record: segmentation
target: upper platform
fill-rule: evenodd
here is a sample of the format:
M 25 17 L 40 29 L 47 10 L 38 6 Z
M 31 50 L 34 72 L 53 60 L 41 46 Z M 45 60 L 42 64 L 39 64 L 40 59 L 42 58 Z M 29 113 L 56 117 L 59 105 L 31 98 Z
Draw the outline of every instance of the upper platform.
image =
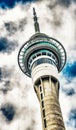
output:
M 38 54 L 39 56 L 41 55 L 42 57 L 43 53 L 42 53 L 43 51 L 39 54 L 40 53 L 36 54 L 36 53 L 38 50 L 44 50 L 46 51 L 45 54 L 46 52 L 45 56 L 48 56 L 53 58 L 51 59 L 55 59 L 55 56 L 57 60 L 57 64 L 56 66 L 58 70 L 59 73 L 63 68 L 66 62 L 66 52 L 64 48 L 60 42 L 53 38 L 46 35 L 42 33 L 37 33 L 33 35 L 21 48 L 18 55 L 18 63 L 20 68 L 24 73 L 30 77 L 31 77 L 31 70 L 29 66 L 29 64 L 31 64 L 32 61 L 38 57 Z M 32 55 L 31 61 L 29 62 L 29 59 Z M 47 52 L 48 50 L 48 54 Z

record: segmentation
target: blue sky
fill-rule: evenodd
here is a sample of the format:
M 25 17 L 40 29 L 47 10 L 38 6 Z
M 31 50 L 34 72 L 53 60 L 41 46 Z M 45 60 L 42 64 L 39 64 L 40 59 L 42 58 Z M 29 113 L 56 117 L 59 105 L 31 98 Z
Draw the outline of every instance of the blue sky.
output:
M 67 63 L 65 69 L 63 70 L 63 74 L 66 78 L 67 76 L 67 80 L 69 77 L 71 79 L 75 77 L 76 77 L 76 61 L 72 62 L 74 63 Z
M 40 0 L 13 0 L 12 2 L 11 0 L 0 0 L 0 6 L 1 6 L 1 8 L 2 8 L 4 9 L 8 7 L 8 8 L 13 8 L 17 3 L 26 4 L 27 2 L 31 2 L 31 3 L 36 1 L 40 1 Z M 76 3 L 76 0 L 57 0 L 59 4 L 63 5 L 63 6 L 68 7 L 71 5 L 72 2 Z M 42 1 L 42 0 L 41 0 Z
M 14 1 L 8 0 L 1 0 L 0 3 L 1 8 L 5 9 L 8 8 L 14 8 L 14 7 L 17 3 L 26 4 L 28 2 L 32 2 L 34 0 L 12 0 Z
M 39 24 L 40 24 L 40 31 L 52 37 L 53 37 L 60 41 L 66 50 L 67 54 L 67 60 L 66 64 L 64 68 L 60 74 L 60 87 L 61 85 L 60 92 L 60 102 L 64 120 L 65 122 L 66 130 L 75 130 L 76 128 L 76 105 L 75 101 L 76 97 L 76 0 L 52 0 L 52 2 L 49 0 L 12 0 L 14 1 L 8 0 L 0 0 L 0 60 L 1 58 L 0 65 L 0 118 L 0 122 L 2 122 L 2 124 L 0 124 L 0 130 L 7 130 L 5 129 L 12 130 L 23 130 L 27 129 L 25 130 L 31 129 L 29 130 L 39 129 L 41 130 L 41 121 L 38 101 L 34 91 L 33 88 L 31 79 L 24 75 L 21 71 L 18 66 L 17 60 L 18 52 L 21 46 L 34 34 L 33 19 L 33 15 L 32 8 L 35 7 L 37 12 Z M 11 113 L 11 119 L 9 119 L 9 113 Z M 8 114 L 6 116 L 6 109 Z M 10 108 L 12 108 L 12 111 L 10 111 Z M 27 121 L 28 118 L 28 123 Z

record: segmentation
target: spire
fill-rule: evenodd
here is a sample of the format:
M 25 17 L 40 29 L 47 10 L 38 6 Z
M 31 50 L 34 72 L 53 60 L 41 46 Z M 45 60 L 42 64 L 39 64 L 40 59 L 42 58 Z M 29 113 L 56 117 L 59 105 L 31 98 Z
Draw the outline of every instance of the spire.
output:
M 33 16 L 34 20 L 35 34 L 36 32 L 40 32 L 40 30 L 38 20 L 36 15 L 35 8 L 33 8 L 33 12 L 34 18 Z

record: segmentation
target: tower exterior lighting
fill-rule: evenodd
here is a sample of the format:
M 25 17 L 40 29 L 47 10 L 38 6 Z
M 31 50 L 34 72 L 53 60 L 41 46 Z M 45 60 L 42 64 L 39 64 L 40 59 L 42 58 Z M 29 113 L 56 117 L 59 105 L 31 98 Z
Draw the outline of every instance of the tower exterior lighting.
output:
M 46 35 L 47 34 L 40 33 L 39 23 L 38 22 L 35 10 L 33 7 L 34 20 L 35 34 L 21 47 L 19 52 L 18 55 L 18 63 L 20 68 L 24 74 L 32 78 L 33 82 L 33 85 L 39 101 L 40 103 L 41 113 L 43 130 L 65 130 L 62 114 L 59 102 L 59 88 L 60 86 L 58 78 L 58 72 L 60 72 L 63 68 L 66 62 L 66 52 L 63 46 L 60 42 L 53 38 Z

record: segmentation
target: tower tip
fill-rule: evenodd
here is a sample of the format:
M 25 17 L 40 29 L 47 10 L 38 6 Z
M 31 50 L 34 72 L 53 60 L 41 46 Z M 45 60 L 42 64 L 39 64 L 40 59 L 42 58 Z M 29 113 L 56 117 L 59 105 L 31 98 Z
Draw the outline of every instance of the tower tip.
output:
M 33 14 L 35 15 L 36 14 L 35 9 L 33 6 Z
M 35 8 L 33 8 L 33 12 L 34 18 L 33 17 L 34 21 L 35 32 L 40 32 L 40 30 L 38 21 L 36 13 Z

